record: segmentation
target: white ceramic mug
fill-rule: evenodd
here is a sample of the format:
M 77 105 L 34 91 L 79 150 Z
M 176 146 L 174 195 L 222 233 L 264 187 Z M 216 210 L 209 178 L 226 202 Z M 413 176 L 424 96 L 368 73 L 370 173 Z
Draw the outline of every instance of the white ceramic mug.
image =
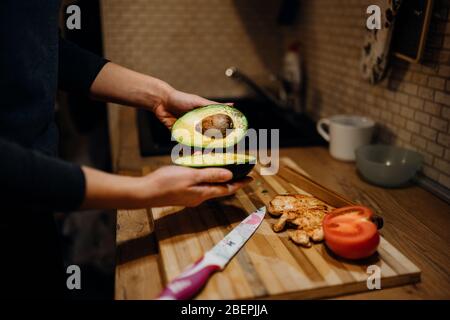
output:
M 330 153 L 334 158 L 345 161 L 355 161 L 355 151 L 359 146 L 370 144 L 375 126 L 375 122 L 369 118 L 353 115 L 336 115 L 329 118 L 325 118 L 318 121 L 317 125 L 317 129 L 320 135 L 329 142 L 329 149 Z

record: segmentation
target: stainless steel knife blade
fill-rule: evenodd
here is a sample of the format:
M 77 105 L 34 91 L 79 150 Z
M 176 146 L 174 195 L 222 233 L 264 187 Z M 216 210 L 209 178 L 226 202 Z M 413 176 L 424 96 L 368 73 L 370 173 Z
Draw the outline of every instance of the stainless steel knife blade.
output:
M 256 230 L 259 226 L 263 220 L 266 212 L 266 207 L 262 207 L 257 210 L 244 219 L 241 223 L 237 226 L 209 251 L 222 261 L 221 265 L 222 269 L 229 261 L 239 250 L 246 242 Z
M 188 267 L 177 277 L 170 282 L 159 296 L 158 299 L 163 300 L 173 299 L 182 300 L 191 298 L 203 287 L 213 273 L 224 268 L 226 265 L 241 248 L 257 229 L 263 221 L 266 212 L 266 208 L 262 207 L 249 215 L 217 244 L 196 262 Z

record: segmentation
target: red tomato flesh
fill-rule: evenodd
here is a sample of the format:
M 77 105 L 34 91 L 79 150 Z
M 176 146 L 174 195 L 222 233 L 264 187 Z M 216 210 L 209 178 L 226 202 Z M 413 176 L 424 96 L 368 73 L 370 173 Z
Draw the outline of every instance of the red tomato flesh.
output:
M 326 244 L 334 253 L 344 258 L 351 259 L 361 259 L 371 256 L 376 250 L 380 240 L 377 226 L 371 220 L 373 213 L 370 209 L 362 206 L 350 206 L 341 208 L 334 210 L 325 217 L 323 223 L 324 236 Z

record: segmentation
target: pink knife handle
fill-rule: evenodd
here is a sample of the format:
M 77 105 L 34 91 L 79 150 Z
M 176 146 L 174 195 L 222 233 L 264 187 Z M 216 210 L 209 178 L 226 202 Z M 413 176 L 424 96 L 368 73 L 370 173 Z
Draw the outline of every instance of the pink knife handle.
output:
M 220 265 L 215 264 L 209 260 L 206 255 L 189 267 L 179 276 L 169 283 L 159 296 L 157 300 L 184 300 L 192 298 L 207 282 L 211 274 L 220 269 L 221 269 Z

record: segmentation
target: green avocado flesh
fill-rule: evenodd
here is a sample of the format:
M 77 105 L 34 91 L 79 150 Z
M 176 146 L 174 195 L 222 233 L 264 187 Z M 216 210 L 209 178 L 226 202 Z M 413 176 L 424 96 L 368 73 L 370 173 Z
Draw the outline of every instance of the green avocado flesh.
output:
M 219 104 L 214 104 L 203 107 L 197 108 L 187 113 L 178 119 L 174 124 L 172 128 L 172 136 L 174 140 L 184 145 L 192 147 L 211 148 L 226 148 L 237 144 L 246 134 L 248 127 L 247 119 L 240 111 L 227 105 Z
M 233 174 L 233 180 L 240 179 L 246 176 L 252 170 L 256 163 L 256 158 L 252 156 L 243 154 L 227 153 L 216 153 L 214 154 L 199 154 L 184 156 L 177 158 L 174 162 L 175 164 L 188 167 L 197 168 L 217 167 L 224 168 L 230 170 Z

